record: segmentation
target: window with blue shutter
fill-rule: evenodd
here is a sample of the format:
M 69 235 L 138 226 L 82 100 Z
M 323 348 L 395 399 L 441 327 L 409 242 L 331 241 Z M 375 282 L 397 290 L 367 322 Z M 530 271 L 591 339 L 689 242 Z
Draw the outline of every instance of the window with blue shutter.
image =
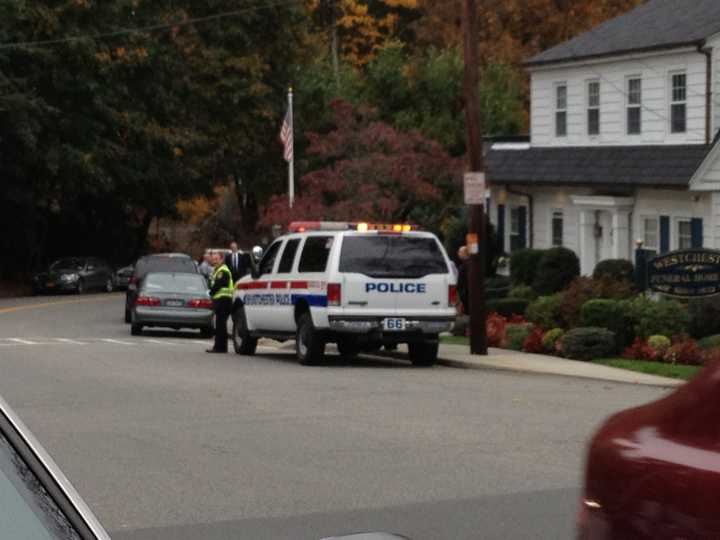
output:
M 497 234 L 500 251 L 504 253 L 505 247 L 504 241 L 505 239 L 505 205 L 499 204 L 497 207 Z
M 660 216 L 660 227 L 659 225 L 660 233 L 660 253 L 665 253 L 669 252 L 670 248 L 670 216 Z
M 703 248 L 703 222 L 702 218 L 691 218 L 691 248 Z

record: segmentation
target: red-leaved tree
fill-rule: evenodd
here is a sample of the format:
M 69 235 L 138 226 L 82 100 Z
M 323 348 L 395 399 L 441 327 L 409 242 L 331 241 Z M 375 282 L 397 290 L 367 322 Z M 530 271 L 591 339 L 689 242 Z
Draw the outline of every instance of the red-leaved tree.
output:
M 347 102 L 336 100 L 331 103 L 334 115 L 334 127 L 326 134 L 309 133 L 308 157 L 314 170 L 301 177 L 293 209 L 289 209 L 287 195 L 277 195 L 271 198 L 263 213 L 260 225 L 266 227 L 276 224 L 284 225 L 294 220 L 364 221 L 389 223 L 400 222 L 414 222 L 428 228 L 437 228 L 453 205 L 459 204 L 461 188 L 459 183 L 462 161 L 449 156 L 439 144 L 416 133 L 405 133 L 375 119 L 373 110 L 368 108 L 355 108 Z

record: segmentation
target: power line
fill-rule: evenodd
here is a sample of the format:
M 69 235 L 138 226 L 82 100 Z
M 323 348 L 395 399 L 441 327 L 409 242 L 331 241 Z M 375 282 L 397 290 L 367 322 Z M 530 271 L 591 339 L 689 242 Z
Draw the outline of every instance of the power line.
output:
M 159 24 L 142 27 L 122 29 L 105 33 L 81 35 L 55 39 L 8 43 L 0 44 L 0 50 L 15 48 L 27 48 L 49 46 L 85 40 L 94 40 L 151 32 L 170 30 L 174 28 L 208 22 L 227 18 L 240 16 L 249 13 L 279 7 L 285 7 L 304 3 L 304 0 L 284 0 L 246 8 L 214 14 L 208 16 L 198 17 L 172 23 Z

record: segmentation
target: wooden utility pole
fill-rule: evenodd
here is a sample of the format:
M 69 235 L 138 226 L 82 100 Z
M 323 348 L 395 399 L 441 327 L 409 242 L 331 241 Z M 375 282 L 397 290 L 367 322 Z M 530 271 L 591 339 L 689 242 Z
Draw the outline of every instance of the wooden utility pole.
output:
M 487 247 L 486 224 L 484 205 L 475 200 L 469 207 L 469 229 L 468 240 L 469 262 L 468 282 L 470 317 L 470 349 L 472 354 L 487 355 L 485 282 L 486 266 L 485 262 Z M 475 0 L 464 0 L 464 81 L 465 109 L 467 129 L 467 145 L 469 172 L 474 173 L 482 173 L 484 169 L 482 141 L 482 131 L 478 93 L 479 77 L 477 12 Z

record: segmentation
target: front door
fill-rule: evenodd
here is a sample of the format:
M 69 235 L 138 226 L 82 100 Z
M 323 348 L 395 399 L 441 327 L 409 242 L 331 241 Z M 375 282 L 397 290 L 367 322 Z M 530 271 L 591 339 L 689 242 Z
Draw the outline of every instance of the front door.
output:
M 597 219 L 598 230 L 597 241 L 597 246 L 598 250 L 596 263 L 613 257 L 613 243 L 612 214 L 607 211 L 599 211 Z

